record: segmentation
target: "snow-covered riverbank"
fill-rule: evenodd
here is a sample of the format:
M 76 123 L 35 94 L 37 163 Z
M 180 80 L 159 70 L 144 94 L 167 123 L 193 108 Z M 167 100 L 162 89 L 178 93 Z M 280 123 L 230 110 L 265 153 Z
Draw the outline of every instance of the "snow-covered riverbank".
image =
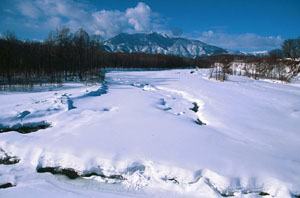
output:
M 105 83 L 101 85 L 87 86 L 75 84 L 49 91 L 33 92 L 1 92 L 0 97 L 0 130 L 0 147 L 7 153 L 20 159 L 19 163 L 8 165 L 0 165 L 0 184 L 10 183 L 17 186 L 0 190 L 0 197 L 75 197 L 205 197 L 221 197 L 232 195 L 240 197 L 290 197 L 300 194 L 300 132 L 299 128 L 300 118 L 300 87 L 292 84 L 274 83 L 230 75 L 229 81 L 223 82 L 208 80 L 206 70 L 167 70 L 165 71 L 115 71 L 107 73 Z M 60 174 L 76 176 L 74 181 Z

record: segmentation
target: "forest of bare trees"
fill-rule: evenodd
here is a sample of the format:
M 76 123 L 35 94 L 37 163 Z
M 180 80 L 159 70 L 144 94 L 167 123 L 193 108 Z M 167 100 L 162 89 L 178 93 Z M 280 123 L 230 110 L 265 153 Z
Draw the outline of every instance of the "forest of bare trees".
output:
M 19 41 L 13 33 L 8 32 L 0 40 L 0 85 L 4 87 L 16 85 L 31 86 L 35 84 L 54 83 L 60 83 L 68 81 L 101 81 L 103 77 L 102 69 L 107 68 L 158 68 L 162 69 L 173 68 L 202 67 L 206 65 L 207 60 L 184 58 L 176 56 L 164 55 L 157 55 L 138 53 L 131 54 L 121 53 L 110 53 L 105 51 L 101 45 L 101 38 L 95 35 L 91 36 L 85 31 L 81 29 L 72 34 L 68 28 L 62 28 L 50 33 L 44 42 L 28 41 Z

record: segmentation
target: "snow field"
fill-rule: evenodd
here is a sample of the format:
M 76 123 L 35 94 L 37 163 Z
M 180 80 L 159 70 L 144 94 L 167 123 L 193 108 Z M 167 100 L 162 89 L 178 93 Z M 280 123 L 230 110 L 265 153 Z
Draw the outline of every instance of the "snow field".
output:
M 207 79 L 208 71 L 198 70 L 192 74 L 187 70 L 169 70 L 167 71 L 113 72 L 107 73 L 105 83 L 99 86 L 68 85 L 52 91 L 30 92 L 5 92 L 0 95 L 0 124 L 7 126 L 45 121 L 52 125 L 48 128 L 25 134 L 10 131 L 0 134 L 0 148 L 22 160 L 16 165 L 0 165 L 0 181 L 14 183 L 16 187 L 0 190 L 1 197 L 17 197 L 30 195 L 35 187 L 46 197 L 66 195 L 72 197 L 91 197 L 100 195 L 108 197 L 186 197 L 261 197 L 265 192 L 264 197 L 290 197 L 300 194 L 300 167 L 299 163 L 300 135 L 297 127 L 300 119 L 300 87 L 253 80 L 243 77 L 231 76 L 228 82 L 223 83 Z M 39 167 L 53 167 L 59 170 L 72 169 L 80 177 L 72 181 L 64 176 L 36 172 Z M 70 190 L 71 186 L 76 186 L 76 190 Z

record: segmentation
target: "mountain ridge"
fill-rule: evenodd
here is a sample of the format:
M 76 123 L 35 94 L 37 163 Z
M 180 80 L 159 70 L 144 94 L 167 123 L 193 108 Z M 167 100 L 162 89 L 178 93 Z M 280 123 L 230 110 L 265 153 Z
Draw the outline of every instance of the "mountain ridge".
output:
M 198 40 L 190 39 L 179 37 L 170 37 L 165 34 L 161 34 L 154 32 L 149 33 L 138 33 L 134 34 L 122 33 L 115 36 L 102 42 L 103 45 L 106 50 L 112 52 L 137 53 L 162 54 L 169 55 L 173 55 L 192 58 L 199 56 L 207 56 L 219 54 L 232 54 L 233 50 L 227 50 L 216 46 L 210 45 Z

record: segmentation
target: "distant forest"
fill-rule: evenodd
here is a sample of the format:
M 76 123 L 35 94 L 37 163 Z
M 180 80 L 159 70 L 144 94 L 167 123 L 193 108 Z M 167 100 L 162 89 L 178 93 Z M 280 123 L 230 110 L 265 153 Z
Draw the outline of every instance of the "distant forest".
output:
M 236 59 L 249 60 L 256 60 L 257 58 L 253 56 L 221 55 L 193 58 L 187 58 L 170 55 L 137 53 L 113 53 L 105 51 L 99 36 L 95 35 L 90 36 L 85 30 L 80 29 L 73 34 L 69 28 L 62 28 L 50 33 L 44 42 L 32 41 L 27 40 L 25 41 L 18 40 L 14 33 L 8 32 L 0 39 L 0 84 L 3 88 L 16 85 L 31 86 L 35 84 L 56 83 L 62 83 L 68 81 L 101 81 L 103 78 L 103 68 L 140 68 L 151 69 L 189 68 L 194 67 L 207 68 L 219 61 L 232 61 Z M 300 39 L 291 40 L 285 41 L 282 49 L 270 51 L 270 55 L 274 58 L 289 57 L 294 59 L 300 56 L 299 50 L 300 48 Z

